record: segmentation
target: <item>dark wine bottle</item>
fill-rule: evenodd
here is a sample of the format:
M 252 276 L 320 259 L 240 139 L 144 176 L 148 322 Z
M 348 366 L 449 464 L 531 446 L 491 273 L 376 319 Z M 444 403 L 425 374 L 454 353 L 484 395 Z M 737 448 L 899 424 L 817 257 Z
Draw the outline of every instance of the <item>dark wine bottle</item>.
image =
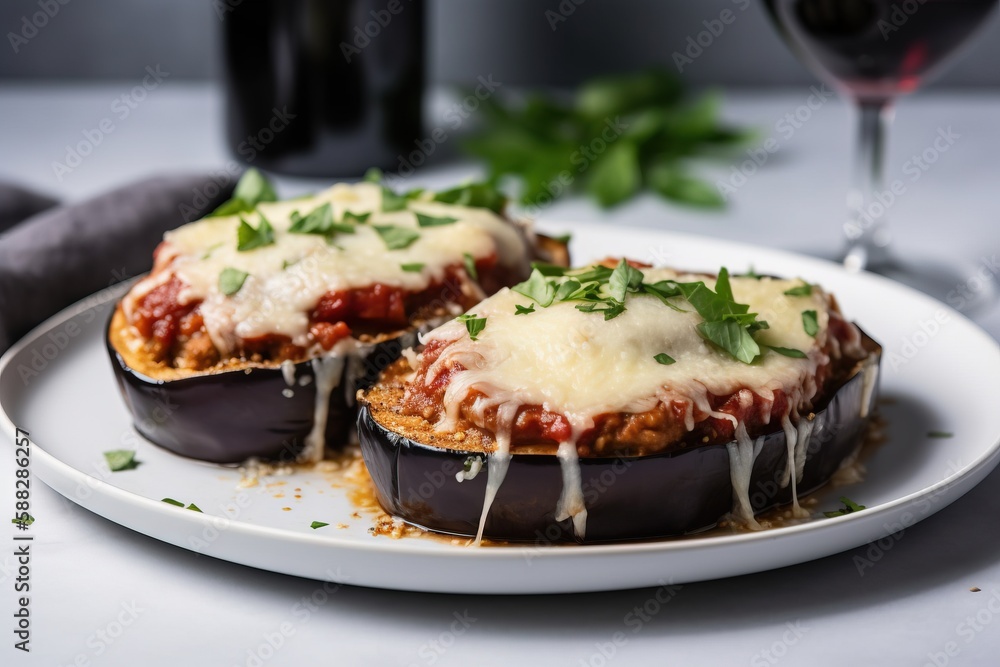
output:
M 227 141 L 240 160 L 261 168 L 291 175 L 334 177 L 360 176 L 369 167 L 393 168 L 422 132 L 422 96 L 424 85 L 424 0 L 244 0 L 230 5 L 223 16 Z

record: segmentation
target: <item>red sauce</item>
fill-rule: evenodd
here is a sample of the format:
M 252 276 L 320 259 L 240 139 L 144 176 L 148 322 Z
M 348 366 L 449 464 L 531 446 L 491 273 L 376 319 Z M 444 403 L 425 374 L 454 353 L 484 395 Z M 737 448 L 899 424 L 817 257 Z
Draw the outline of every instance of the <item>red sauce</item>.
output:
M 464 267 L 453 266 L 445 269 L 443 278 L 416 292 L 379 283 L 359 288 L 330 291 L 323 295 L 310 313 L 310 333 L 323 348 L 329 350 L 339 341 L 352 335 L 358 330 L 365 332 L 381 332 L 407 328 L 411 325 L 411 318 L 420 311 L 457 303 L 464 309 L 470 307 L 477 300 L 461 288 L 467 280 Z M 186 285 L 173 275 L 168 281 L 152 290 L 138 302 L 132 323 L 144 338 L 155 342 L 156 356 L 163 359 L 172 351 L 177 356 L 185 341 L 204 330 L 204 322 L 199 310 L 200 300 L 181 305 L 178 301 L 179 294 Z M 293 345 L 289 336 L 270 334 L 242 341 L 241 353 L 246 357 L 255 356 L 271 360 L 295 359 L 305 354 L 303 348 Z M 510 282 L 499 267 L 497 255 L 493 254 L 476 261 L 476 269 L 482 285 Z M 164 263 L 164 244 L 155 250 L 156 264 Z

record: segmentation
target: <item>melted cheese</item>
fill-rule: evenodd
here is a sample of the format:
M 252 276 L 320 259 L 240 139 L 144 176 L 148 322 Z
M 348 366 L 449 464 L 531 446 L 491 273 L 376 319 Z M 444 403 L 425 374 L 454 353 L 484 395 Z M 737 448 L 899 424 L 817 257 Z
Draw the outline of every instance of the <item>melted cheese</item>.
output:
M 648 411 L 658 402 L 679 399 L 710 413 L 707 394 L 728 395 L 748 386 L 763 396 L 780 388 L 796 399 L 810 399 L 817 391 L 812 379 L 818 365 L 828 361 L 821 348 L 826 339 L 828 318 L 826 296 L 816 288 L 809 297 L 789 297 L 782 293 L 797 284 L 789 280 L 732 278 L 733 298 L 747 305 L 771 326 L 757 335 L 762 343 L 801 350 L 808 355 L 804 360 L 769 352 L 753 365 L 742 363 L 704 341 L 695 328 L 703 319 L 679 298 L 676 303 L 690 312 L 676 313 L 651 296 L 630 296 L 625 313 L 607 322 L 598 314 L 580 312 L 572 302 L 560 302 L 526 315 L 515 315 L 515 305 L 529 305 L 531 300 L 506 288 L 469 311 L 488 320 L 476 343 L 470 340 L 463 322 L 451 321 L 422 339 L 454 341 L 435 363 L 440 369 L 456 361 L 468 369 L 451 380 L 445 400 L 448 421 L 441 426 L 448 429 L 458 417 L 458 407 L 470 390 L 479 390 L 493 405 L 513 401 L 521 405 L 542 405 L 546 410 L 561 413 L 580 431 L 592 427 L 592 417 L 603 413 Z M 663 270 L 648 270 L 646 282 L 669 279 L 702 280 L 714 288 L 713 280 L 705 276 L 682 276 Z M 801 313 L 806 310 L 817 311 L 819 330 L 815 338 L 805 333 Z M 671 356 L 676 363 L 662 366 L 653 358 L 662 352 Z M 432 368 L 427 378 L 432 381 L 436 369 Z
M 339 184 L 311 198 L 260 204 L 257 208 L 274 229 L 276 243 L 247 251 L 237 251 L 238 215 L 199 220 L 167 233 L 157 264 L 166 266 L 135 287 L 126 306 L 126 313 L 142 295 L 175 274 L 186 286 L 179 296 L 182 303 L 202 300 L 201 313 L 213 342 L 224 354 L 235 350 L 239 340 L 271 334 L 287 335 L 296 345 L 310 346 L 309 314 L 326 292 L 364 287 L 377 283 L 417 292 L 444 278 L 445 267 L 462 265 L 466 253 L 477 259 L 496 254 L 506 266 L 526 267 L 526 243 L 520 231 L 490 210 L 416 200 L 404 211 L 382 213 L 381 188 L 373 183 Z M 358 224 L 354 234 L 336 233 L 332 245 L 321 235 L 288 233 L 294 210 L 304 216 L 325 203 L 332 205 L 334 220 L 342 220 L 346 212 L 371 214 L 365 224 Z M 421 236 L 407 248 L 389 251 L 373 225 L 391 225 L 416 230 Z M 229 267 L 249 273 L 241 289 L 231 297 L 221 293 L 218 287 L 220 272 Z M 416 216 L 418 212 L 429 216 L 457 218 L 453 224 L 419 228 Z M 257 212 L 242 216 L 255 228 L 261 223 Z M 403 264 L 424 264 L 420 272 L 403 271 Z
M 816 394 L 815 376 L 817 367 L 830 361 L 823 351 L 828 333 L 830 299 L 816 287 L 809 296 L 789 296 L 783 293 L 802 282 L 772 279 L 731 278 L 734 300 L 745 304 L 771 327 L 756 334 L 758 342 L 803 351 L 807 358 L 792 358 L 768 351 L 755 364 L 745 364 L 706 342 L 695 329 L 702 319 L 683 298 L 674 302 L 688 312 L 676 312 L 650 296 L 630 296 L 624 313 L 606 322 L 600 314 L 580 312 L 572 302 L 558 302 L 527 315 L 515 315 L 515 305 L 528 306 L 532 300 L 506 288 L 469 311 L 487 321 L 476 342 L 471 340 L 463 322 L 452 321 L 421 339 L 426 343 L 436 340 L 450 343 L 429 369 L 425 381 L 432 382 L 443 369 L 458 363 L 466 369 L 452 377 L 444 396 L 444 415 L 437 428 L 442 431 L 455 430 L 462 403 L 473 390 L 481 393 L 472 406 L 473 415 L 482 415 L 487 408 L 497 407 L 497 446 L 488 463 L 489 480 L 477 542 L 482 535 L 488 513 L 509 461 L 510 431 L 519 406 L 537 405 L 566 417 L 576 435 L 594 426 L 594 417 L 606 413 L 650 411 L 658 402 L 680 401 L 687 405 L 686 427 L 694 428 L 694 408 L 734 423 L 738 439 L 729 446 L 734 497 L 734 513 L 750 527 L 756 526 L 748 496 L 750 473 L 764 440 L 750 440 L 744 425 L 731 415 L 711 410 L 709 395 L 738 394 L 741 401 L 753 402 L 752 392 L 770 401 L 778 389 L 788 395 L 789 411 L 778 416 L 788 441 L 787 476 L 794 488 L 801 475 L 812 426 L 792 425 L 800 407 Z M 580 491 L 580 473 L 575 440 L 560 445 L 559 455 L 565 485 L 557 509 L 557 520 L 572 518 L 577 537 L 585 535 L 586 511 Z M 670 279 L 688 282 L 701 280 L 714 289 L 714 278 L 655 269 L 644 271 L 646 283 Z M 802 312 L 809 310 L 817 312 L 818 333 L 812 337 L 803 329 Z M 676 363 L 664 366 L 653 358 L 666 352 Z

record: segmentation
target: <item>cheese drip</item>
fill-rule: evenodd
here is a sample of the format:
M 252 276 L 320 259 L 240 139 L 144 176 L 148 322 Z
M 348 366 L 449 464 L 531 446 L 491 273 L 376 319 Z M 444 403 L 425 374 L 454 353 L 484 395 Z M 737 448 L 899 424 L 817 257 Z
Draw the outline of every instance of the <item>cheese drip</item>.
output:
M 508 222 L 488 209 L 450 205 L 420 199 L 412 201 L 406 211 L 382 212 L 382 188 L 369 182 L 355 185 L 339 184 L 310 198 L 262 204 L 242 216 L 252 227 L 259 227 L 262 215 L 274 229 L 275 243 L 247 251 L 237 250 L 238 215 L 203 219 L 166 233 L 157 258 L 157 271 L 136 285 L 124 301 L 126 316 L 132 314 L 142 296 L 175 275 L 185 286 L 178 297 L 182 304 L 199 301 L 206 328 L 215 346 L 225 355 L 236 349 L 240 340 L 272 334 L 288 336 L 295 345 L 310 346 L 309 316 L 324 293 L 366 287 L 377 283 L 418 292 L 444 279 L 446 267 L 461 266 L 467 254 L 476 260 L 496 254 L 503 265 L 522 271 L 528 265 L 525 236 Z M 342 221 L 347 212 L 369 216 L 365 224 L 356 224 L 353 233 L 337 232 L 330 240 L 323 235 L 290 233 L 293 211 L 303 217 L 324 204 L 331 204 L 334 221 Z M 374 226 L 397 226 L 420 234 L 408 247 L 390 251 Z M 233 268 L 249 274 L 238 292 L 228 296 L 219 291 L 219 277 L 224 268 Z M 454 223 L 420 227 L 415 213 L 440 219 L 453 218 Z
M 586 510 L 579 490 L 582 477 L 576 453 L 576 435 L 593 427 L 595 417 L 607 413 L 642 413 L 662 402 L 680 401 L 685 407 L 685 427 L 694 429 L 694 409 L 733 423 L 738 437 L 729 447 L 734 491 L 734 513 L 752 527 L 756 524 L 749 500 L 750 472 L 764 440 L 750 441 L 745 427 L 735 416 L 712 410 L 709 397 L 739 393 L 740 402 L 750 406 L 755 393 L 771 406 L 775 390 L 785 391 L 790 409 L 781 415 L 763 414 L 765 424 L 778 417 L 789 441 L 788 466 L 796 509 L 799 504 L 794 486 L 801 473 L 811 428 L 792 425 L 798 409 L 816 395 L 815 370 L 830 360 L 823 351 L 828 333 L 829 298 L 816 286 L 808 296 L 788 296 L 783 292 L 801 285 L 801 281 L 732 277 L 733 296 L 771 326 L 755 336 L 763 344 L 801 350 L 807 357 L 794 358 L 767 351 L 755 364 L 744 364 L 703 340 L 695 328 L 703 319 L 680 297 L 674 303 L 687 312 L 674 311 L 652 296 L 629 296 L 624 313 L 606 322 L 599 314 L 580 312 L 573 302 L 558 302 L 526 315 L 515 315 L 515 305 L 529 306 L 533 301 L 506 288 L 469 311 L 488 320 L 477 341 L 471 341 L 463 323 L 453 320 L 421 339 L 425 343 L 437 341 L 449 343 L 428 370 L 425 381 L 430 383 L 445 369 L 457 364 L 467 369 L 454 375 L 445 391 L 443 416 L 435 429 L 444 432 L 455 430 L 462 405 L 472 391 L 482 394 L 472 403 L 470 419 L 482 424 L 485 410 L 498 404 L 496 450 L 488 454 L 488 488 L 481 517 L 479 537 L 508 464 L 510 434 L 519 406 L 536 405 L 565 416 L 575 436 L 558 447 L 564 486 L 557 510 L 557 521 L 572 517 L 576 535 L 582 539 L 586 529 Z M 647 284 L 663 280 L 701 281 L 714 290 L 713 277 L 678 273 L 663 269 L 643 270 Z M 818 331 L 814 337 L 805 332 L 801 314 L 808 309 L 817 312 Z M 666 352 L 676 363 L 664 366 L 653 358 Z

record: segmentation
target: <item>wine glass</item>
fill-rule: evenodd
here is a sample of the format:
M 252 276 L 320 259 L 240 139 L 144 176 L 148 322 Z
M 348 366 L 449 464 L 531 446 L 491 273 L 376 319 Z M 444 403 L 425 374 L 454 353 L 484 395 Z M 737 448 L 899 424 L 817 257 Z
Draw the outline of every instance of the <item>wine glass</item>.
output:
M 766 6 L 783 37 L 805 64 L 855 102 L 859 113 L 859 129 L 853 185 L 848 196 L 848 216 L 844 226 L 847 243 L 844 265 L 851 270 L 867 270 L 886 275 L 942 299 L 963 278 L 922 262 L 919 271 L 895 258 L 889 249 L 890 231 L 886 221 L 884 200 L 884 161 L 886 136 L 893 118 L 893 101 L 897 96 L 914 91 L 996 11 L 998 0 L 766 0 Z M 978 306 L 991 299 L 981 293 Z

